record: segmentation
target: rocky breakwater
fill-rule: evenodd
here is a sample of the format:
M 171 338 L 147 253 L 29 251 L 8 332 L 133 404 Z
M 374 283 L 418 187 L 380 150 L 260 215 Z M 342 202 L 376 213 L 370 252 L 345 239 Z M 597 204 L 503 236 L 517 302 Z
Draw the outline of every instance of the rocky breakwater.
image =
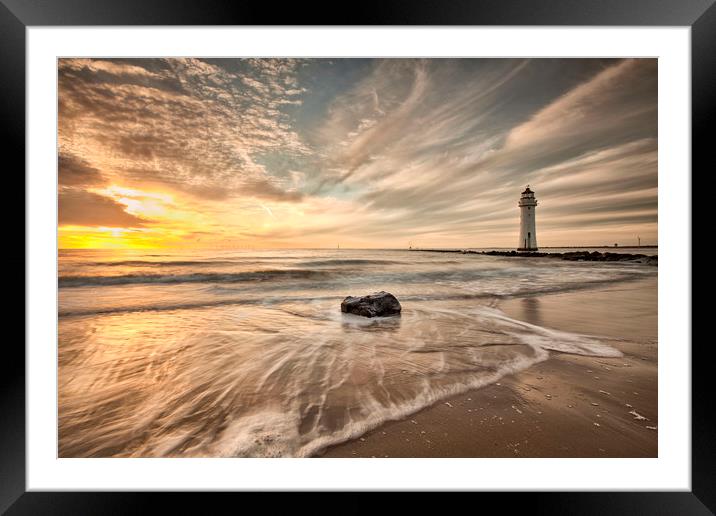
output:
M 658 265 L 658 255 L 653 255 L 622 253 L 603 252 L 595 251 L 554 252 L 524 251 L 519 252 L 514 250 L 508 251 L 484 251 L 452 249 L 412 249 L 415 251 L 449 253 L 472 254 L 525 258 L 536 257 L 552 258 L 573 261 L 625 262 L 639 263 L 656 266 Z
M 574 261 L 624 262 L 636 262 L 651 265 L 658 265 L 658 255 L 652 255 L 624 253 L 619 253 L 592 251 L 579 251 L 559 253 L 537 252 L 497 251 L 484 251 L 478 254 L 501 256 L 528 257 L 536 257 L 559 258 L 563 260 Z

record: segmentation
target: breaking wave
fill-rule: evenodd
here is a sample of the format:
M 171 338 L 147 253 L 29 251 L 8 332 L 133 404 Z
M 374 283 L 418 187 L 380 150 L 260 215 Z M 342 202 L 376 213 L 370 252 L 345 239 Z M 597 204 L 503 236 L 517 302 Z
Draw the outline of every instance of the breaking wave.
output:
M 614 357 L 621 355 L 608 338 L 562 331 L 514 319 L 499 309 L 499 299 L 591 288 L 656 275 L 655 268 L 635 264 L 575 263 L 544 259 L 493 258 L 474 255 L 439 256 L 395 251 L 281 252 L 174 256 L 155 266 L 144 254 L 105 264 L 94 255 L 74 252 L 61 257 L 59 280 L 58 398 L 60 457 L 240 457 L 311 456 L 330 445 L 354 438 L 388 420 L 399 419 L 450 396 L 486 385 L 560 353 Z M 400 317 L 368 319 L 339 312 L 342 297 L 386 289 L 398 296 L 404 308 Z M 125 272 L 120 266 L 154 268 Z M 255 270 L 269 258 L 274 261 L 264 270 Z
M 110 276 L 61 276 L 58 281 L 60 287 L 72 287 L 114 285 L 141 284 L 149 283 L 156 284 L 191 283 L 229 283 L 267 281 L 282 279 L 311 279 L 315 280 L 331 276 L 330 272 L 319 270 L 297 269 L 286 269 L 282 270 L 271 270 L 230 273 L 215 272 L 211 273 L 165 274 L 133 274 Z

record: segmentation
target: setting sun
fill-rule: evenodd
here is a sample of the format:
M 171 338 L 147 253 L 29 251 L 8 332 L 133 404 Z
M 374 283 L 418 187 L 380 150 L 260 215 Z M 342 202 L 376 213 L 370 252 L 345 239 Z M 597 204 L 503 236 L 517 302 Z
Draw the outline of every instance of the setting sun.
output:
M 181 59 L 117 60 L 59 59 L 59 230 L 61 247 L 131 248 L 135 247 L 264 248 L 333 247 L 340 245 L 367 248 L 420 246 L 475 247 L 514 245 L 518 215 L 506 200 L 525 183 L 538 184 L 544 205 L 540 213 L 540 245 L 596 245 L 656 242 L 656 59 L 537 60 L 523 59 L 330 59 Z
M 658 402 L 657 59 L 472 59 L 59 59 L 57 322 L 57 457 L 504 457 L 659 457 Z

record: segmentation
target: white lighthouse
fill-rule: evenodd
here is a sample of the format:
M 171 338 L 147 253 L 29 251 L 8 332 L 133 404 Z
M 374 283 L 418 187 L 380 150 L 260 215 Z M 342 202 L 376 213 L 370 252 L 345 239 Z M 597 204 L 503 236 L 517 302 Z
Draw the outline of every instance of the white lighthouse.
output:
M 520 222 L 520 234 L 518 246 L 518 251 L 534 251 L 538 250 L 536 235 L 535 214 L 537 203 L 533 192 L 528 185 L 522 193 L 518 205 L 521 211 Z

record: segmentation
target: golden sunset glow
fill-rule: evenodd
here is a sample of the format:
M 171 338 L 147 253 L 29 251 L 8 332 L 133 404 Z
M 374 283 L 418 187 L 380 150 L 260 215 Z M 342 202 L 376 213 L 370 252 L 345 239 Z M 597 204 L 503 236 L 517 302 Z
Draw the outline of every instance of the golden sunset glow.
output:
M 424 246 L 463 247 L 515 246 L 519 216 L 514 200 L 527 182 L 534 185 L 540 197 L 540 244 L 546 246 L 651 243 L 657 242 L 656 194 L 656 61 L 606 59 L 564 60 L 478 59 L 451 60 L 111 59 L 61 59 L 59 63 L 59 244 L 61 248 L 183 248 L 391 247 Z
M 56 354 L 45 352 L 56 366 L 56 456 L 62 458 L 178 458 L 425 457 L 659 457 L 658 368 L 658 201 L 657 59 L 573 58 L 496 59 L 248 58 L 178 58 L 64 59 L 58 60 L 58 238 L 56 294 Z M 43 265 L 33 285 L 46 285 Z
M 96 248 L 131 249 L 173 247 L 172 243 L 181 242 L 181 234 L 146 229 L 103 227 L 90 228 L 79 226 L 64 226 L 59 229 L 58 236 L 60 249 L 81 248 L 87 249 Z

